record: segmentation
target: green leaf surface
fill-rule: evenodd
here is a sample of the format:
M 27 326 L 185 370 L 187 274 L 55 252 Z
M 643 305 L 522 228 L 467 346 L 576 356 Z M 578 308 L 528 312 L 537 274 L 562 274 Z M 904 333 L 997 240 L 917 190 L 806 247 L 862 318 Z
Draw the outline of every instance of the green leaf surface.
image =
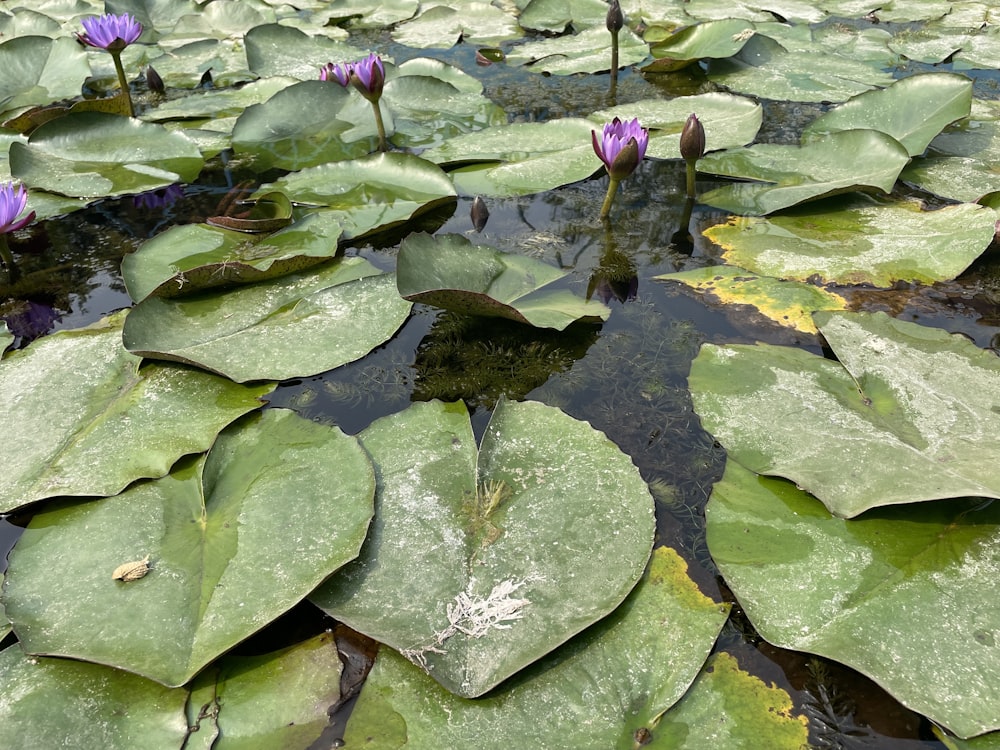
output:
M 250 106 L 263 103 L 279 92 L 296 83 L 295 79 L 288 77 L 269 77 L 232 89 L 215 89 L 197 92 L 180 98 L 167 101 L 141 114 L 141 119 L 152 122 L 163 122 L 173 120 L 198 120 L 208 118 L 222 118 L 238 115 Z
M 808 333 L 818 332 L 810 314 L 818 310 L 843 310 L 847 305 L 847 300 L 837 294 L 820 289 L 811 284 L 789 281 L 767 276 L 759 276 L 738 267 L 728 266 L 711 266 L 656 276 L 656 280 L 680 282 L 692 288 L 705 292 L 724 305 L 739 304 L 752 306 L 765 316 L 778 324 Z
M 168 131 L 160 125 L 104 113 L 91 112 L 68 115 L 34 129 L 26 144 L 15 142 L 10 147 L 10 172 L 30 186 L 73 197 L 110 196 L 148 191 L 178 182 L 193 181 L 203 166 L 203 158 L 196 145 L 182 134 Z
M 366 261 L 358 257 L 333 261 L 315 270 L 308 270 L 223 291 L 210 290 L 172 299 L 148 297 L 131 310 L 124 327 L 123 338 L 126 348 L 143 356 L 191 363 L 243 383 L 252 380 L 277 380 L 314 375 L 358 359 L 393 335 L 408 316 L 411 304 L 398 297 L 393 274 L 383 274 Z
M 350 18 L 350 28 L 355 29 L 381 28 L 391 26 L 414 17 L 420 8 L 419 0 L 340 0 L 334 7 L 329 9 L 338 18 Z
M 294 201 L 315 205 L 341 223 L 344 239 L 355 239 L 377 230 L 387 229 L 455 199 L 455 186 L 439 167 L 425 159 L 408 154 L 386 153 L 348 161 L 321 165 L 301 170 L 264 185 L 255 193 L 255 197 L 272 190 L 284 192 Z
M 313 602 L 346 624 L 399 650 L 449 690 L 464 697 L 479 696 L 612 611 L 636 584 L 649 557 L 653 532 L 652 497 L 628 456 L 592 427 L 540 402 L 499 402 L 478 451 L 465 405 L 434 402 L 416 403 L 403 412 L 376 421 L 358 436 L 374 462 L 379 479 L 375 517 L 362 556 L 311 596 Z
M 649 572 L 615 612 L 487 696 L 473 701 L 450 693 L 394 652 L 382 649 L 350 719 L 344 736 L 348 747 L 460 750 L 472 747 L 495 750 L 513 747 L 572 748 L 579 750 L 631 749 L 635 732 L 655 725 L 658 717 L 680 699 L 697 674 L 727 616 L 728 608 L 705 597 L 687 576 L 685 562 L 670 548 L 659 548 L 653 554 Z
M 328 632 L 282 650 L 257 656 L 227 656 L 195 679 L 188 705 L 188 723 L 192 726 L 200 725 L 196 738 L 218 733 L 218 740 L 211 744 L 212 750 L 272 750 L 276 748 L 305 748 L 310 746 L 330 723 L 328 711 L 340 698 L 341 663 L 332 633 Z
M 552 283 L 566 276 L 567 272 L 528 257 L 503 253 L 489 246 L 472 244 L 465 236 L 453 234 L 437 237 L 422 233 L 409 235 L 400 246 L 397 263 L 397 287 L 402 298 L 468 314 L 506 318 L 535 326 L 562 330 L 577 320 L 606 320 L 611 310 L 601 303 L 578 297 L 568 290 L 548 288 Z
M 737 214 L 764 215 L 815 199 L 852 191 L 877 189 L 889 193 L 909 157 L 904 147 L 892 137 L 874 130 L 849 130 L 823 135 L 800 146 L 765 144 L 708 155 L 698 162 L 699 171 L 742 179 L 758 180 L 763 182 L 733 184 L 712 190 L 699 196 L 702 202 Z
M 122 263 L 122 275 L 129 295 L 137 302 L 151 295 L 170 297 L 205 289 L 263 280 L 302 270 L 326 261 L 337 253 L 341 225 L 334 219 L 317 213 L 280 231 L 264 236 L 256 236 L 204 224 L 191 224 L 174 226 L 148 240 L 136 252 L 126 256 Z
M 489 3 L 468 1 L 457 7 L 440 4 L 422 4 L 420 13 L 412 19 L 397 25 L 392 34 L 393 42 L 420 49 L 448 49 L 461 40 L 470 44 L 498 44 L 504 41 L 520 38 L 523 34 L 514 16 Z
M 568 75 L 608 71 L 611 65 L 610 50 L 610 35 L 607 29 L 603 26 L 585 29 L 577 34 L 530 42 L 514 47 L 507 55 L 507 62 L 512 65 L 525 66 L 534 72 L 558 75 Z M 626 26 L 619 33 L 619 66 L 637 65 L 649 58 L 649 47 Z
M 5 698 L 0 705 L 0 745 L 11 750 L 64 747 L 97 748 L 104 750 L 133 750 L 137 748 L 180 748 L 187 737 L 188 725 L 183 713 L 188 691 L 168 688 L 147 679 L 99 665 L 63 659 L 26 657 L 18 644 L 0 651 L 0 681 L 3 685 Z
M 0 47 L 0 112 L 6 113 L 20 108 L 52 103 L 62 99 L 79 96 L 81 83 L 90 73 L 86 54 L 76 40 L 67 37 L 54 39 L 47 36 L 25 35 L 7 39 Z
M 836 516 L 851 517 L 880 506 L 968 496 L 1000 497 L 1000 482 L 986 457 L 1000 448 L 1000 417 L 992 406 L 1000 403 L 1000 364 L 994 354 L 980 349 L 963 337 L 889 317 L 883 313 L 817 313 L 818 328 L 841 362 L 836 362 L 796 349 L 763 344 L 722 346 L 706 344 L 693 362 L 689 380 L 694 406 L 704 425 L 726 448 L 730 458 L 757 473 L 787 477 L 819 498 Z
M 5 351 L 13 342 L 15 337 L 10 331 L 5 320 L 0 320 L 0 358 Z
M 723 248 L 725 261 L 760 274 L 802 281 L 819 279 L 822 283 L 863 284 L 888 288 L 898 281 L 929 283 L 954 279 L 988 248 L 994 239 L 996 213 L 975 204 L 960 204 L 925 212 L 917 201 L 879 203 L 869 200 L 858 200 L 830 206 L 825 212 L 816 206 L 770 218 L 735 217 L 704 230 L 703 235 Z
M 4 513 L 34 501 L 59 495 L 90 496 L 115 494 L 138 478 L 163 476 L 181 455 L 207 450 L 223 426 L 261 405 L 259 399 L 274 387 L 268 384 L 247 388 L 210 374 L 183 367 L 151 364 L 140 368 L 141 360 L 121 347 L 123 312 L 82 329 L 59 332 L 39 339 L 25 349 L 10 353 L 0 362 L 0 388 L 8 396 L 2 419 L 3 433 L 0 480 L 0 508 Z
M 746 43 L 738 55 L 721 60 L 711 60 L 708 75 L 709 80 L 733 92 L 770 99 L 806 102 L 839 102 L 866 91 L 891 84 L 895 79 L 878 66 L 855 60 L 834 52 L 789 52 L 776 42 L 757 34 Z
M 549 33 L 564 33 L 569 25 L 578 30 L 598 26 L 605 27 L 608 6 L 603 0 L 529 0 L 517 18 L 522 28 Z
M 159 74 L 167 87 L 190 89 L 199 88 L 203 76 L 209 71 L 215 86 L 229 86 L 254 82 L 257 76 L 249 70 L 245 49 L 243 45 L 214 39 L 200 39 L 170 49 L 162 55 L 152 57 L 148 62 Z M 212 91 L 191 93 L 194 103 L 190 107 L 205 106 L 197 103 L 240 98 L 239 90 L 219 89 Z M 183 109 L 186 96 L 163 103 L 142 115 L 143 119 L 162 108 L 171 111 L 176 107 Z M 210 95 L 203 98 L 202 93 Z M 262 79 L 267 82 L 269 76 Z
M 708 544 L 714 560 L 757 630 L 770 642 L 781 647 L 815 653 L 841 662 L 869 676 L 905 705 L 964 738 L 1000 728 L 1000 713 L 994 696 L 1000 678 L 1000 657 L 994 643 L 998 636 L 993 602 L 999 594 L 996 548 L 1000 541 L 1000 506 L 974 497 L 953 502 L 880 509 L 850 522 L 831 517 L 815 498 L 786 481 L 757 476 L 730 460 L 723 479 L 715 485 L 706 511 Z
M 318 79 L 320 66 L 328 62 L 340 62 L 357 60 L 367 56 L 366 50 L 341 42 L 332 40 L 322 35 L 312 35 L 288 26 L 276 24 L 267 24 L 252 28 L 245 34 L 246 57 L 251 71 L 262 77 L 275 76 L 289 76 L 305 81 Z M 309 114 L 303 110 L 302 115 Z
M 737 54 L 754 32 L 754 25 L 746 20 L 730 18 L 687 26 L 651 46 L 650 52 L 656 60 L 651 66 L 656 71 L 680 69 L 694 61 L 706 58 L 726 58 Z
M 803 140 L 808 140 L 822 134 L 854 129 L 869 129 L 883 132 L 898 140 L 912 157 L 922 154 L 934 138 L 949 124 L 969 116 L 972 102 L 972 80 L 964 76 L 950 73 L 927 73 L 902 79 L 883 89 L 862 93 L 821 116 L 808 125 L 803 132 Z
M 334 427 L 316 424 L 289 411 L 273 409 L 225 430 L 208 454 L 181 460 L 168 477 L 132 486 L 118 496 L 99 501 L 53 504 L 34 516 L 9 559 L 3 602 L 18 637 L 27 653 L 68 656 L 118 667 L 172 686 L 184 684 L 208 663 L 294 606 L 328 576 L 358 554 L 371 517 L 375 485 L 371 464 L 356 440 Z M 121 564 L 148 556 L 150 571 L 137 581 L 112 580 L 112 572 Z

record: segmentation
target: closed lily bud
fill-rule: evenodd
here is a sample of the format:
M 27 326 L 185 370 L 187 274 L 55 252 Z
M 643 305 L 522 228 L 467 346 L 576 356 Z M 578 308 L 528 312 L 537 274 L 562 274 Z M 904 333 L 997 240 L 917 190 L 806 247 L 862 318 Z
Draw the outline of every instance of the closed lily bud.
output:
M 154 93 L 163 94 L 165 93 L 165 86 L 161 77 L 155 69 L 151 65 L 147 67 L 146 76 L 146 81 L 148 89 Z
M 706 141 L 704 127 L 698 119 L 695 114 L 691 114 L 684 125 L 680 139 L 680 151 L 682 158 L 688 161 L 696 161 L 705 155 Z
M 610 6 L 606 16 L 606 25 L 608 30 L 612 33 L 617 33 L 624 26 L 624 17 L 618 0 L 611 0 Z
M 481 196 L 476 196 L 471 207 L 471 217 L 473 225 L 476 231 L 480 232 L 484 229 L 489 217 L 489 212 L 485 202 Z

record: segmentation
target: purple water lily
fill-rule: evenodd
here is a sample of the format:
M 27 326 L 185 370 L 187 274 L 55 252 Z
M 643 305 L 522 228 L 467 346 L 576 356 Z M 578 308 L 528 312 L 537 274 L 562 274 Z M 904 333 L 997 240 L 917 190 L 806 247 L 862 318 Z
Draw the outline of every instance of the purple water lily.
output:
M 379 56 L 374 53 L 365 58 L 352 64 L 350 70 L 352 82 L 362 95 L 370 101 L 376 101 L 382 95 L 385 74 L 383 62 Z
M 87 45 L 112 51 L 120 51 L 137 40 L 143 31 L 143 26 L 133 17 L 127 13 L 120 15 L 108 14 L 84 18 L 82 22 L 85 32 L 77 35 L 80 41 Z
M 592 131 L 592 144 L 596 154 L 604 164 L 610 179 L 608 190 L 600 216 L 603 220 L 608 217 L 613 199 L 620 181 L 632 173 L 644 157 L 648 143 L 648 131 L 640 126 L 638 118 L 623 122 L 616 116 L 612 121 L 604 126 L 600 140 L 596 131 Z
M 320 80 L 327 81 L 334 81 L 343 87 L 347 87 L 350 82 L 351 70 L 351 64 L 334 63 L 330 62 L 325 65 L 320 67 Z
M 27 201 L 27 192 L 22 184 L 16 186 L 12 183 L 2 183 L 0 187 L 0 234 L 6 234 L 22 228 L 34 220 L 36 213 L 33 211 L 18 221 L 17 216 L 25 209 Z

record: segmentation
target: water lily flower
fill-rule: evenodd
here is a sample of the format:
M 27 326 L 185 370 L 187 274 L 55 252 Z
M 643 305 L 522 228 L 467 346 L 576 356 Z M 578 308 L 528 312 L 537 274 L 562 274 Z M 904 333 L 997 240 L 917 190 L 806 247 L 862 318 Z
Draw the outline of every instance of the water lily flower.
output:
M 325 65 L 320 67 L 320 80 L 325 81 L 334 81 L 342 86 L 346 88 L 350 82 L 351 68 L 350 64 L 342 64 L 329 62 Z
M 706 144 L 705 131 L 702 124 L 693 112 L 688 118 L 684 126 L 680 139 L 680 151 L 682 158 L 686 161 L 687 171 L 686 189 L 689 200 L 695 198 L 695 184 L 696 162 L 705 154 Z
M 0 234 L 6 234 L 21 229 L 35 219 L 36 213 L 33 211 L 21 219 L 17 219 L 18 215 L 25 209 L 27 202 L 27 192 L 23 185 L 16 186 L 12 183 L 2 183 L 0 187 Z
M 381 97 L 383 88 L 385 74 L 383 62 L 379 56 L 373 53 L 366 58 L 352 64 L 350 70 L 350 80 L 365 98 L 374 103 Z
M 143 31 L 143 26 L 133 17 L 127 13 L 120 15 L 108 14 L 84 18 L 82 22 L 85 32 L 77 35 L 80 41 L 87 45 L 112 51 L 120 51 L 137 40 Z
M 126 13 L 121 15 L 108 14 L 84 18 L 82 24 L 85 30 L 83 34 L 77 34 L 78 39 L 85 45 L 105 49 L 112 55 L 122 94 L 127 104 L 129 114 L 134 115 L 128 82 L 121 61 L 121 52 L 130 44 L 136 41 L 143 31 L 143 26 L 133 17 Z
M 605 125 L 600 141 L 596 131 L 592 131 L 592 142 L 595 153 L 603 162 L 610 179 L 607 194 L 599 217 L 604 220 L 608 217 L 612 203 L 620 181 L 632 173 L 644 157 L 648 143 L 648 131 L 639 124 L 638 119 L 634 119 L 624 122 L 616 117 L 611 122 Z

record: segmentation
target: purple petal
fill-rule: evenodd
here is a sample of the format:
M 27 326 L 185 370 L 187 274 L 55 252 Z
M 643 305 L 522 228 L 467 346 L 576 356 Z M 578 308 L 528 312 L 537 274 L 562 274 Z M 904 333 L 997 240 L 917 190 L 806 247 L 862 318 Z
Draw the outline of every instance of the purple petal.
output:
M 86 17 L 81 21 L 86 33 L 78 34 L 78 38 L 87 45 L 107 49 L 119 39 L 123 47 L 136 41 L 142 33 L 143 27 L 136 19 L 127 13 L 119 16 L 112 14 Z
M 26 207 L 27 199 L 27 192 L 22 184 L 16 186 L 12 183 L 2 183 L 0 187 L 0 233 L 8 233 L 21 228 L 31 222 L 35 216 L 35 212 L 32 212 L 18 222 L 17 217 Z

